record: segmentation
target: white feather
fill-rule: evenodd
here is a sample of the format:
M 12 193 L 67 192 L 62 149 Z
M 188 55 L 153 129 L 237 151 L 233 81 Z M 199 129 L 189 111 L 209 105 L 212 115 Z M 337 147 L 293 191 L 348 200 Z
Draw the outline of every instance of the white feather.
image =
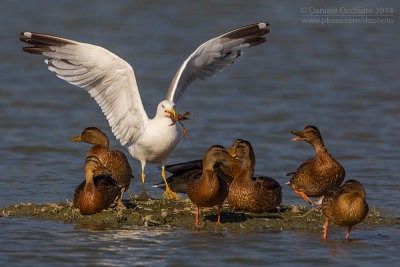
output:
M 260 23 L 242 27 L 210 40 L 201 45 L 186 59 L 178 70 L 167 92 L 166 99 L 158 104 L 156 116 L 152 119 L 148 119 L 141 100 L 133 69 L 127 62 L 102 47 L 39 33 L 24 32 L 21 40 L 34 46 L 23 49 L 33 54 L 41 54 L 50 58 L 45 60 L 49 70 L 55 73 L 61 79 L 87 90 L 97 103 L 106 117 L 113 133 L 123 146 L 126 146 L 131 155 L 141 162 L 143 172 L 147 161 L 159 163 L 164 167 L 166 160 L 179 141 L 176 124 L 171 125 L 171 119 L 166 112 L 171 110 L 174 105 L 174 101 L 178 101 L 188 86 L 197 79 L 204 79 L 213 75 L 233 63 L 236 58 L 241 55 L 241 50 L 250 46 L 257 45 L 265 41 L 264 35 L 268 32 L 265 28 L 267 23 Z

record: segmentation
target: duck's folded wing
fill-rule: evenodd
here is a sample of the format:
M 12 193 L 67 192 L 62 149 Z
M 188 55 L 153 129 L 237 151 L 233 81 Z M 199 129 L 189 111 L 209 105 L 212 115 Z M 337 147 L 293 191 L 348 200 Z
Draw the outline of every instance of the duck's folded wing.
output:
M 173 101 L 176 103 L 178 102 L 189 85 L 197 79 L 203 79 L 212 76 L 234 62 L 234 60 L 242 54 L 242 50 L 249 47 L 258 45 L 266 41 L 265 35 L 270 31 L 267 27 L 270 24 L 265 22 L 244 26 L 212 39 L 204 43 L 195 50 L 182 64 L 175 75 L 166 94 L 166 99 Z
M 192 161 L 181 163 L 176 164 L 168 165 L 165 166 L 165 170 L 172 174 L 176 175 L 192 170 L 196 169 L 197 170 L 202 170 L 202 160 L 194 160 Z
M 25 52 L 42 55 L 48 57 L 45 61 L 50 71 L 55 72 L 58 77 L 72 84 L 80 87 L 86 89 L 95 100 L 101 108 L 107 119 L 116 138 L 124 145 L 129 142 L 134 142 L 143 130 L 144 124 L 148 119 L 142 104 L 135 77 L 132 67 L 125 61 L 109 51 L 101 47 L 45 34 L 26 32 L 22 32 L 20 40 L 33 46 L 22 48 Z

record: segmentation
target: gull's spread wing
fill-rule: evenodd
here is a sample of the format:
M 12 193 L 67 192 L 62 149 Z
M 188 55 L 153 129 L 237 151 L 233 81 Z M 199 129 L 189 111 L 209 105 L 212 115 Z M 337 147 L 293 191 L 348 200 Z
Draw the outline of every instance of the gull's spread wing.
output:
M 166 99 L 176 102 L 178 102 L 189 85 L 197 79 L 204 79 L 215 74 L 234 62 L 235 59 L 241 55 L 241 50 L 245 49 L 245 48 L 258 45 L 266 41 L 265 35 L 270 31 L 267 27 L 270 24 L 266 22 L 244 26 L 207 41 L 201 45 L 185 60 L 175 75 L 166 94 Z
M 49 70 L 56 73 L 58 77 L 72 84 L 83 88 L 87 90 L 101 108 L 107 119 L 116 138 L 124 145 L 129 142 L 134 143 L 143 130 L 145 123 L 148 119 L 143 106 L 138 89 L 133 69 L 128 63 L 109 51 L 101 47 L 45 34 L 26 32 L 22 32 L 20 40 L 33 46 L 22 48 L 25 52 L 42 55 L 48 57 L 45 61 L 48 65 Z

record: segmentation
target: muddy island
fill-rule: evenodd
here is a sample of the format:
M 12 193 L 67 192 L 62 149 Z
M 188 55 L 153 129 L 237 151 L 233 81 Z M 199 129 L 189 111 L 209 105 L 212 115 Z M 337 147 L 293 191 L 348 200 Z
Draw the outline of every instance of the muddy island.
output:
M 124 206 L 117 209 L 110 208 L 94 215 L 81 215 L 78 209 L 74 208 L 72 202 L 53 203 L 41 204 L 23 203 L 0 208 L 0 216 L 8 218 L 21 217 L 28 217 L 39 219 L 60 221 L 101 229 L 118 229 L 132 226 L 163 229 L 175 229 L 183 228 L 205 230 L 225 229 L 233 231 L 244 231 L 249 232 L 253 231 L 272 230 L 284 231 L 291 230 L 307 230 L 320 233 L 324 223 L 324 218 L 320 210 L 314 207 L 308 207 L 300 205 L 280 206 L 277 210 L 266 213 L 254 213 L 233 211 L 229 206 L 224 206 L 221 216 L 221 225 L 216 225 L 217 219 L 217 208 L 202 209 L 200 216 L 200 226 L 191 225 L 195 220 L 195 207 L 188 198 L 182 198 L 174 200 L 159 199 L 144 201 L 123 200 Z M 356 233 L 358 227 L 370 227 L 376 225 L 385 225 L 389 226 L 400 225 L 400 218 L 386 218 L 381 216 L 372 208 L 364 221 L 353 229 Z M 332 224 L 330 228 L 339 227 Z

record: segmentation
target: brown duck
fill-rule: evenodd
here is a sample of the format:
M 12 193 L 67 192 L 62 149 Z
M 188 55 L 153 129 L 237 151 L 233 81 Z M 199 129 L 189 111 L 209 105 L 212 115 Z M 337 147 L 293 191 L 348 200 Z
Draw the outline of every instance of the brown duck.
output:
M 134 178 L 132 174 L 132 170 L 130 166 L 127 158 L 124 153 L 118 150 L 109 150 L 109 140 L 106 134 L 102 132 L 102 131 L 95 127 L 89 127 L 85 129 L 79 136 L 68 139 L 74 142 L 84 142 L 95 145 L 88 151 L 87 156 L 96 156 L 100 161 L 102 165 L 106 168 L 110 170 L 111 175 L 122 188 L 121 193 L 119 200 L 118 205 L 125 191 L 129 191 L 128 192 L 133 200 L 133 196 L 129 190 L 130 181 Z M 101 172 L 95 171 L 94 176 L 101 174 Z
M 242 169 L 232 182 L 229 188 L 228 201 L 230 206 L 237 210 L 244 210 L 254 212 L 265 212 L 276 208 L 282 201 L 281 185 L 273 179 L 268 177 L 253 177 L 254 170 L 255 156 L 251 144 L 247 141 L 242 140 L 236 147 L 235 151 L 237 156 L 242 160 Z
M 82 214 L 85 215 L 94 214 L 100 212 L 104 209 L 107 209 L 120 195 L 122 189 L 111 176 L 107 174 L 108 170 L 103 166 L 98 158 L 94 156 L 88 156 L 85 162 L 85 174 L 86 180 L 81 183 L 76 189 L 74 195 L 74 206 L 79 209 Z M 104 173 L 94 177 L 95 170 L 96 171 Z
M 203 169 L 203 160 L 194 160 L 188 162 L 180 163 L 166 166 L 165 170 L 173 174 L 173 175 L 167 178 L 168 184 L 173 192 L 186 194 L 187 189 L 187 185 L 188 179 L 194 175 L 202 173 Z M 241 165 L 236 163 L 222 162 L 217 162 L 213 167 L 215 173 L 224 179 L 229 189 L 229 187 L 234 178 L 241 170 Z M 231 149 L 226 150 L 230 153 L 233 154 L 238 143 L 242 141 L 242 139 L 237 139 L 232 145 Z M 165 190 L 165 184 L 163 180 L 161 182 L 152 186 L 158 188 Z M 256 161 L 252 162 L 252 168 L 254 172 L 255 162 Z
M 188 179 L 187 186 L 187 194 L 189 198 L 196 206 L 196 218 L 195 225 L 199 225 L 199 207 L 209 207 L 218 206 L 218 217 L 217 224 L 220 224 L 220 216 L 222 205 L 228 194 L 227 186 L 224 180 L 215 173 L 213 167 L 216 162 L 225 161 L 236 163 L 240 163 L 240 161 L 234 158 L 228 153 L 224 147 L 217 145 L 215 145 L 210 147 L 203 157 L 203 169 L 202 174 L 195 174 Z
M 366 195 L 364 187 L 357 180 L 349 180 L 342 186 L 328 191 L 324 197 L 322 204 L 322 212 L 326 218 L 325 227 L 323 238 L 327 238 L 328 221 L 331 221 L 336 224 L 347 227 L 348 231 L 346 237 L 347 240 L 353 226 L 363 221 L 367 214 L 369 209 L 367 202 L 365 201 Z
M 293 138 L 292 141 L 298 141 L 302 140 L 306 141 L 312 145 L 316 151 L 316 157 L 309 159 L 300 165 L 296 172 L 287 174 L 293 177 L 287 184 L 293 189 L 295 193 L 302 196 L 304 200 L 312 204 L 314 203 L 308 197 L 321 197 L 330 189 L 338 186 L 343 182 L 345 175 L 345 170 L 328 152 L 325 146 L 321 135 L 317 127 L 313 126 L 306 126 L 302 132 L 293 131 L 291 132 L 299 137 Z

